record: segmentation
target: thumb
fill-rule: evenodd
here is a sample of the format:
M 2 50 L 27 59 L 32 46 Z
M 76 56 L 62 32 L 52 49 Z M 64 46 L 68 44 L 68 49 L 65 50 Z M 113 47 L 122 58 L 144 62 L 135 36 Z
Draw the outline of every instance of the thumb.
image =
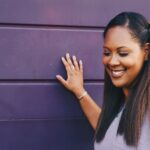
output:
M 62 83 L 65 87 L 66 85 L 66 80 L 64 80 L 64 78 L 62 76 L 58 75 L 56 75 L 56 77 L 59 81 L 60 83 L 61 81 L 61 85 Z

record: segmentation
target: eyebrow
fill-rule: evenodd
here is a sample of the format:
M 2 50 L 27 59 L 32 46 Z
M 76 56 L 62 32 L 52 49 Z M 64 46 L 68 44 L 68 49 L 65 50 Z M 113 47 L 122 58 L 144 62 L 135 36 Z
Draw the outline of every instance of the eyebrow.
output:
M 129 48 L 125 46 L 119 46 L 121 47 L 117 47 L 117 50 L 124 48 Z M 103 46 L 103 48 L 110 49 L 109 47 L 105 46 Z

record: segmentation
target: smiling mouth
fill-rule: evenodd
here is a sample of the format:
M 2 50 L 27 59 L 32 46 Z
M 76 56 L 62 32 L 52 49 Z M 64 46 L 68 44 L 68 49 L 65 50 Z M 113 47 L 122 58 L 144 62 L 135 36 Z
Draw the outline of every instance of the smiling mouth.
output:
M 112 70 L 111 68 L 110 73 L 111 71 L 111 76 L 114 78 L 119 78 L 123 76 L 125 74 L 126 70 L 127 69 L 116 70 Z

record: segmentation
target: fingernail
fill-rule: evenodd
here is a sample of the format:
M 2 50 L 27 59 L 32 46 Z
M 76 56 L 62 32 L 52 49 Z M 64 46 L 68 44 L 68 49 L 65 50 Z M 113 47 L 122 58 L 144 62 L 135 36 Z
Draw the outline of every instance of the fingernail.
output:
M 66 56 L 69 57 L 69 53 L 66 53 Z
M 56 75 L 56 78 L 59 78 L 59 75 Z
M 74 61 L 76 58 L 76 56 L 73 56 Z

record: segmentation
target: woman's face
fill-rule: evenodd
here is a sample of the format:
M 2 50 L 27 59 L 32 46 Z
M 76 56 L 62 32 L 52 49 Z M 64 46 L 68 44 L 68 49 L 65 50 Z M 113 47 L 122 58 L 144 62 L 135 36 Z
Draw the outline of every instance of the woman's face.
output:
M 110 77 L 113 83 L 116 87 L 128 88 L 134 80 L 135 80 L 141 69 L 145 60 L 145 52 L 144 48 L 141 48 L 140 45 L 137 40 L 132 37 L 131 34 L 127 28 L 119 26 L 111 28 L 107 31 L 104 41 L 103 61 L 103 63 L 105 66 L 106 70 Z

